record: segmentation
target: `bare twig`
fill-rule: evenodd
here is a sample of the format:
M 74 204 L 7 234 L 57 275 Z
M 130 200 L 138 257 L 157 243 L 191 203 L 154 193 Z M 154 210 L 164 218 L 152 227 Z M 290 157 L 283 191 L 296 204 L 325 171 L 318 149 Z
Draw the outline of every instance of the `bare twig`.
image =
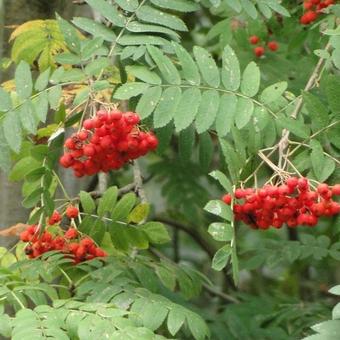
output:
M 146 203 L 147 202 L 147 198 L 145 192 L 143 188 L 143 179 L 142 177 L 140 168 L 137 160 L 135 160 L 133 166 L 134 178 L 134 182 L 135 190 L 138 195 L 140 198 L 142 203 Z
M 192 239 L 196 241 L 196 243 L 200 245 L 203 250 L 208 254 L 210 258 L 213 258 L 215 251 L 201 234 L 198 233 L 196 228 L 191 228 L 186 225 L 181 223 L 177 221 L 171 220 L 167 218 L 158 216 L 152 220 L 157 221 L 166 224 L 184 232 L 189 235 Z

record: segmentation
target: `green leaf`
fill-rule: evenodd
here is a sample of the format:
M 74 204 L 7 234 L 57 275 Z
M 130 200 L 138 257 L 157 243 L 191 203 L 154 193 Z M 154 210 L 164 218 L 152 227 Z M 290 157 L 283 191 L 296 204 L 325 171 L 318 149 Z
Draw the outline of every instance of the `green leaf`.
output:
M 252 19 L 256 19 L 257 17 L 257 11 L 255 6 L 254 3 L 249 0 L 240 0 L 243 9 Z
M 182 162 L 188 162 L 191 158 L 195 141 L 195 130 L 192 125 L 191 125 L 179 133 L 178 144 L 179 152 L 179 156 Z
M 162 266 L 157 266 L 156 269 L 156 273 L 163 285 L 169 289 L 169 290 L 174 291 L 176 287 L 176 279 L 174 271 L 171 267 L 164 265 Z
M 169 36 L 173 39 L 178 40 L 179 36 L 177 32 L 173 31 L 173 30 L 162 26 L 149 24 L 142 23 L 135 21 L 131 21 L 126 26 L 128 31 L 138 33 L 148 32 L 155 33 L 161 33 L 165 34 Z M 141 35 L 144 37 L 149 37 L 151 38 L 153 36 L 147 35 Z M 164 40 L 164 44 L 168 44 L 167 40 L 163 39 Z
M 214 122 L 216 117 L 217 112 L 219 108 L 219 100 L 220 100 L 218 92 L 215 90 L 209 90 L 203 92 L 200 105 L 198 111 L 195 122 L 196 128 L 199 134 L 209 129 Z
M 46 173 L 47 170 L 46 167 L 39 167 L 31 171 L 29 171 L 25 177 L 25 180 L 28 182 L 35 182 L 42 178 Z
M 332 175 L 336 168 L 336 164 L 335 161 L 330 158 L 326 157 L 325 157 L 323 166 L 322 171 L 320 173 L 318 178 L 320 182 L 324 182 L 325 181 Z
M 145 220 L 149 214 L 150 209 L 150 205 L 146 203 L 140 203 L 142 204 L 138 204 L 131 212 L 128 217 L 128 221 L 130 224 L 130 222 L 138 224 Z
M 203 48 L 201 47 L 195 46 L 193 50 L 194 55 L 201 73 L 203 78 L 208 85 L 214 87 L 218 87 L 220 83 L 220 74 L 217 66 L 213 58 L 210 53 Z
M 181 65 L 183 78 L 187 80 L 190 84 L 195 85 L 199 85 L 200 83 L 200 75 L 196 64 L 189 53 L 179 44 L 174 42 L 172 42 L 173 47 Z
M 6 173 L 10 170 L 11 164 L 10 150 L 8 145 L 5 139 L 4 131 L 3 130 L 3 126 L 0 126 L 0 168 Z
M 4 119 L 3 121 L 3 125 L 4 135 L 8 144 L 13 151 L 17 153 L 19 153 L 21 147 L 22 139 L 22 132 L 19 115 L 14 111 L 11 111 L 6 114 Z
M 20 117 L 20 119 L 22 126 L 27 132 L 32 134 L 36 134 L 37 130 L 37 127 L 38 123 L 34 115 L 33 110 L 32 103 L 28 100 L 24 102 L 24 103 L 19 109 L 18 113 Z
M 80 201 L 84 212 L 88 214 L 92 214 L 95 210 L 96 206 L 94 201 L 92 197 L 88 192 L 84 191 L 80 191 Z
M 281 6 L 279 2 L 275 0 L 269 0 L 268 2 L 267 0 L 267 5 L 271 8 L 276 12 L 282 15 L 283 16 L 290 17 L 290 13 L 282 6 Z
M 81 47 L 80 39 L 79 35 L 76 29 L 67 21 L 62 18 L 58 15 L 57 16 L 58 24 L 61 31 L 63 35 L 68 48 L 78 54 L 80 53 L 80 45 Z
M 151 0 L 151 3 L 159 7 L 160 7 L 176 11 L 185 12 L 192 12 L 200 9 L 200 6 L 194 2 L 185 0 Z
M 240 0 L 232 0 L 228 1 L 228 6 L 230 6 L 235 12 L 240 13 L 242 9 L 242 4 L 241 6 Z
M 159 128 L 167 125 L 174 117 L 176 111 L 178 107 L 181 97 L 181 89 L 178 87 L 168 87 L 163 93 L 155 110 L 154 115 L 154 127 Z
M 116 37 L 116 36 L 112 30 L 108 28 L 104 25 L 93 20 L 88 18 L 79 17 L 75 17 L 74 19 L 73 17 L 72 23 L 84 31 L 91 34 L 96 37 L 100 37 L 107 41 L 111 42 L 115 41 Z
M 200 105 L 201 99 L 201 92 L 196 88 L 190 88 L 185 90 L 182 95 L 178 104 L 177 109 L 174 115 L 174 120 L 176 131 L 178 132 L 188 127 L 194 120 L 198 111 Z
M 136 12 L 137 18 L 145 22 L 157 24 L 176 30 L 181 31 L 186 31 L 188 30 L 185 24 L 182 20 L 175 16 L 164 12 L 147 5 L 140 7 Z
M 193 336 L 196 340 L 203 340 L 209 337 L 209 330 L 205 322 L 202 317 L 197 314 L 193 313 L 188 313 L 186 316 L 187 322 L 190 330 Z
M 232 94 L 223 94 L 220 99 L 220 103 L 219 108 L 217 113 L 215 125 L 217 134 L 221 137 L 226 136 L 230 131 L 234 123 L 237 106 L 237 99 L 236 95 Z
M 338 336 L 340 332 L 340 320 L 328 320 L 330 321 L 325 321 L 317 324 L 311 327 L 314 331 L 320 333 L 324 336 L 325 336 L 325 340 L 329 339 L 328 336 L 330 337 L 333 336 Z
M 339 94 L 340 80 L 340 76 L 330 75 L 327 80 L 326 85 L 326 94 L 330 108 L 331 108 L 332 112 L 339 116 L 340 114 L 340 98 Z
M 318 180 L 320 180 L 320 176 L 322 176 L 324 165 L 324 158 L 323 149 L 320 143 L 316 140 L 312 140 L 310 143 L 312 149 L 311 156 L 311 160 L 313 168 L 314 173 L 316 176 Z
M 4 111 L 3 112 L 10 110 L 12 108 L 12 104 L 10 94 L 4 90 L 0 87 L 0 111 Z
M 131 65 L 126 67 L 126 70 L 128 74 L 130 74 L 146 83 L 157 85 L 161 85 L 161 80 L 159 76 L 155 73 L 149 70 L 146 66 Z
M 219 170 L 215 170 L 208 174 L 213 178 L 216 179 L 228 193 L 229 193 L 233 192 L 232 185 L 228 179 L 225 174 L 224 174 L 220 171 Z
M 62 94 L 62 88 L 60 85 L 56 85 L 58 86 L 51 87 L 48 93 L 48 100 L 52 109 L 56 110 L 59 106 L 59 102 L 61 98 Z
M 42 91 L 47 87 L 49 80 L 50 72 L 50 68 L 47 68 L 45 71 L 40 74 L 36 80 L 34 88 L 38 91 Z
M 85 0 L 93 9 L 97 11 L 104 17 L 116 26 L 120 27 L 124 27 L 126 22 L 126 20 L 123 15 L 119 13 L 119 12 L 115 6 L 109 4 L 107 1 L 103 0 Z
M 32 77 L 29 65 L 25 61 L 21 61 L 17 67 L 15 73 L 15 79 L 16 91 L 19 97 L 23 99 L 26 99 L 30 97 L 32 93 L 33 87 Z
M 111 187 L 105 191 L 103 195 L 100 199 L 98 205 L 97 212 L 99 216 L 103 216 L 107 212 L 111 212 L 112 210 L 112 215 L 117 201 L 118 193 L 118 188 L 116 187 Z
M 214 146 L 211 138 L 209 132 L 205 132 L 200 135 L 199 146 L 199 160 L 202 171 L 206 172 L 208 171 L 213 158 Z
M 132 58 L 134 61 L 138 59 L 145 54 L 146 50 L 144 45 L 158 45 L 162 46 L 167 44 L 167 40 L 163 38 L 157 36 L 147 35 L 132 34 L 128 34 L 123 36 L 118 40 L 120 45 L 124 46 L 135 45 L 141 45 L 134 52 L 133 58 Z
M 328 110 L 318 97 L 308 92 L 304 92 L 303 95 L 303 100 L 305 104 L 306 108 L 311 119 L 313 130 L 316 131 L 321 129 L 327 126 L 329 122 Z
M 212 268 L 217 271 L 221 271 L 227 264 L 231 254 L 231 249 L 230 245 L 225 245 L 217 251 L 213 258 L 212 263 Z
M 168 309 L 160 302 L 156 301 L 154 302 L 149 303 L 143 308 L 142 312 L 142 316 L 143 326 L 154 331 L 158 329 L 162 324 L 166 318 L 168 314 Z
M 159 85 L 155 87 L 151 87 L 147 89 L 141 97 L 138 103 L 136 108 L 136 112 L 140 115 L 141 119 L 144 119 L 150 116 L 159 102 L 162 93 L 162 89 Z
M 174 336 L 184 324 L 186 315 L 185 310 L 183 307 L 173 304 L 170 310 L 167 321 L 167 327 L 171 335 Z
M 152 243 L 157 244 L 161 244 L 169 242 L 171 239 L 168 232 L 166 228 L 162 223 L 158 222 L 149 222 L 145 224 L 139 227 L 137 227 L 141 230 L 143 230 L 146 234 L 151 244 Z
M 290 132 L 299 137 L 305 139 L 309 137 L 309 128 L 301 122 L 295 119 L 286 117 L 283 115 L 279 115 L 277 119 L 276 120 L 279 125 L 283 128 L 287 128 Z
M 180 76 L 176 68 L 168 57 L 163 54 L 159 49 L 153 46 L 148 46 L 147 49 L 151 56 L 154 61 L 158 67 L 162 75 L 167 82 L 171 84 L 179 85 L 181 82 Z
M 239 62 L 237 57 L 234 51 L 230 46 L 226 46 L 223 52 L 222 57 L 222 68 L 221 75 L 223 84 L 226 89 L 232 91 L 236 91 L 240 87 L 241 79 L 241 75 Z
M 210 224 L 210 225 L 208 229 L 209 234 L 216 240 L 219 241 L 231 241 L 234 236 L 233 228 L 228 224 L 222 223 L 216 223 L 218 222 Z
M 260 85 L 260 77 L 261 79 L 260 71 L 258 67 L 255 62 L 250 62 L 247 66 L 243 73 L 242 77 L 241 86 L 241 92 L 245 95 L 249 97 L 253 97 L 254 96 L 258 93 Z
M 55 59 L 58 63 L 63 64 L 75 65 L 81 63 L 81 58 L 78 56 L 72 53 L 65 52 L 55 56 Z
M 48 104 L 49 106 L 48 98 L 48 94 L 45 90 L 45 92 L 42 92 L 36 97 L 32 100 L 32 103 L 34 107 L 34 110 L 35 114 L 40 121 L 44 123 L 46 122 L 46 119 L 48 111 Z
M 219 139 L 219 141 L 221 148 L 225 161 L 228 166 L 228 169 L 233 182 L 237 181 L 239 177 L 239 171 L 241 168 L 242 163 L 241 162 L 239 157 L 236 153 L 234 149 L 230 144 L 229 142 L 223 139 Z
M 124 84 L 117 89 L 114 94 L 114 98 L 117 99 L 122 100 L 126 100 L 139 95 L 143 93 L 148 89 L 149 85 L 145 83 L 140 82 L 136 82 L 130 83 L 130 82 Z
M 265 88 L 262 92 L 260 96 L 260 99 L 262 103 L 267 104 L 274 102 L 279 99 L 286 90 L 288 85 L 287 82 L 279 82 Z
M 111 219 L 115 221 L 126 221 L 128 217 L 129 214 L 134 206 L 136 202 L 136 195 L 133 193 L 129 193 L 125 195 L 118 201 L 111 214 Z
M 134 12 L 138 7 L 139 5 L 138 0 L 116 0 L 117 5 L 126 11 Z
M 233 217 L 233 214 L 231 210 L 230 206 L 226 205 L 226 204 L 219 200 L 212 200 L 208 202 L 208 204 L 204 207 L 204 211 L 205 210 L 226 220 L 231 221 Z
M 37 202 L 39 202 L 44 189 L 40 187 L 41 188 L 38 188 L 31 193 L 24 199 L 22 203 L 23 207 L 28 208 L 26 209 L 31 208 L 35 206 Z
M 251 119 L 252 116 L 254 111 L 254 104 L 252 100 L 248 98 L 239 97 L 236 110 L 235 121 L 237 129 L 241 129 L 247 125 Z
M 100 244 L 102 241 L 104 237 L 106 229 L 105 223 L 101 220 L 97 218 L 95 218 L 91 216 L 86 216 L 82 221 L 80 225 L 79 226 L 79 230 L 83 233 L 90 236 L 96 243 Z

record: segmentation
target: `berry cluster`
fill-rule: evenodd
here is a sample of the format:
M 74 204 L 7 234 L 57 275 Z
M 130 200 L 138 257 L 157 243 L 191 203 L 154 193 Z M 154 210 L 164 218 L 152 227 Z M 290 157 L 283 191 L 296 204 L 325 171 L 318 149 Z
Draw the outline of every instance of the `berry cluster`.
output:
M 265 47 L 263 46 L 255 46 L 253 50 L 255 55 L 258 57 L 260 57 L 264 55 L 265 51 Z M 269 50 L 274 52 L 278 50 L 279 46 L 279 44 L 275 41 L 270 41 L 266 44 Z M 249 37 L 249 40 L 250 44 L 255 45 L 259 44 L 260 43 L 260 39 L 258 36 L 254 35 L 253 35 Z
M 27 229 L 20 234 L 21 241 L 29 243 L 28 244 L 25 249 L 26 255 L 30 258 L 36 258 L 49 251 L 59 251 L 65 254 L 65 257 L 72 258 L 75 264 L 98 257 L 106 257 L 107 255 L 105 251 L 95 245 L 94 241 L 91 238 L 87 237 L 81 239 L 79 233 L 75 228 L 71 227 L 65 232 L 60 229 L 57 233 L 53 233 L 47 230 L 45 230 L 40 236 L 37 225 L 29 225 Z
M 60 164 L 66 168 L 73 168 L 75 176 L 80 177 L 87 175 L 93 175 L 101 171 L 106 172 L 114 169 L 118 169 L 130 161 L 146 154 L 150 151 L 157 148 L 158 141 L 155 135 L 151 132 L 142 132 L 138 126 L 140 119 L 138 115 L 132 112 L 127 112 L 123 113 L 118 111 L 98 111 L 95 117 L 84 121 L 83 128 L 80 132 L 74 134 L 66 140 L 64 145 L 67 150 L 60 159 Z
M 318 17 L 319 14 L 322 13 L 322 10 L 327 7 L 334 4 L 334 0 L 323 0 L 325 1 L 317 0 L 305 0 L 303 5 L 305 10 L 306 10 L 304 14 L 301 16 L 300 21 L 301 24 L 306 25 L 310 24 L 315 21 Z
M 235 216 L 235 220 L 241 221 L 255 229 L 267 229 L 271 226 L 276 228 L 280 228 L 286 223 L 288 227 L 297 227 L 298 225 L 315 226 L 318 222 L 319 217 L 324 216 L 332 216 L 340 213 L 340 204 L 332 200 L 333 196 L 340 195 L 340 184 L 330 187 L 324 183 L 318 185 L 317 189 L 314 192 L 310 187 L 308 179 L 303 178 L 289 177 L 285 184 L 278 186 L 266 185 L 260 189 L 256 190 L 252 188 L 240 189 L 236 189 L 233 195 L 235 199 L 241 201 L 233 205 L 233 211 Z M 222 199 L 226 204 L 230 205 L 233 197 L 229 194 L 225 194 Z

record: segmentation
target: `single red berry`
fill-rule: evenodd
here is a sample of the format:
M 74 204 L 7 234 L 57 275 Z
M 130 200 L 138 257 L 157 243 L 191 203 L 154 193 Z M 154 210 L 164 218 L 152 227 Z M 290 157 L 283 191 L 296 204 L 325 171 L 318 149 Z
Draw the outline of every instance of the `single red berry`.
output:
M 254 35 L 253 35 L 249 37 L 249 42 L 254 45 L 257 45 L 255 44 L 259 43 L 260 39 L 258 36 Z
M 222 200 L 225 204 L 230 205 L 232 200 L 232 198 L 230 194 L 227 194 L 223 196 L 222 199 Z
M 87 131 L 83 130 L 78 133 L 78 137 L 81 141 L 85 141 L 88 137 L 89 133 Z
M 88 248 L 92 246 L 93 244 L 94 246 L 94 241 L 91 239 L 89 238 L 85 238 L 81 240 L 80 243 L 82 246 Z
M 311 10 L 314 6 L 314 4 L 310 1 L 305 1 L 303 5 L 306 10 Z
M 340 196 L 340 184 L 337 184 L 333 186 L 332 189 L 332 195 L 338 196 L 339 194 Z
M 66 210 L 66 216 L 71 219 L 74 218 L 78 217 L 79 213 L 79 212 L 78 208 L 72 205 L 69 205 Z
M 92 119 L 88 119 L 83 122 L 83 127 L 88 130 L 90 130 L 94 128 L 94 124 Z
M 275 41 L 271 41 L 267 43 L 268 48 L 272 51 L 274 51 L 274 52 L 278 50 L 279 46 L 277 42 Z
M 74 228 L 69 228 L 64 235 L 65 238 L 68 239 L 73 239 L 77 237 L 78 235 L 78 231 Z
M 60 213 L 56 210 L 55 210 L 49 219 L 48 222 L 49 225 L 53 225 L 59 223 L 61 221 L 62 217 Z
M 263 56 L 265 51 L 264 47 L 260 46 L 256 47 L 253 49 L 254 53 L 257 57 L 259 57 Z

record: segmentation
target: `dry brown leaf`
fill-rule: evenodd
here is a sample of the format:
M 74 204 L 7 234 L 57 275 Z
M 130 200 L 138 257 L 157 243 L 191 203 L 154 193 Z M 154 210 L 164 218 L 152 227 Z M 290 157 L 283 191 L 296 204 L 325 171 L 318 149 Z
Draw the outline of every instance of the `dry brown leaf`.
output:
M 0 236 L 4 237 L 8 237 L 19 236 L 21 232 L 25 230 L 28 226 L 27 224 L 19 223 L 17 224 L 2 230 L 0 230 Z

